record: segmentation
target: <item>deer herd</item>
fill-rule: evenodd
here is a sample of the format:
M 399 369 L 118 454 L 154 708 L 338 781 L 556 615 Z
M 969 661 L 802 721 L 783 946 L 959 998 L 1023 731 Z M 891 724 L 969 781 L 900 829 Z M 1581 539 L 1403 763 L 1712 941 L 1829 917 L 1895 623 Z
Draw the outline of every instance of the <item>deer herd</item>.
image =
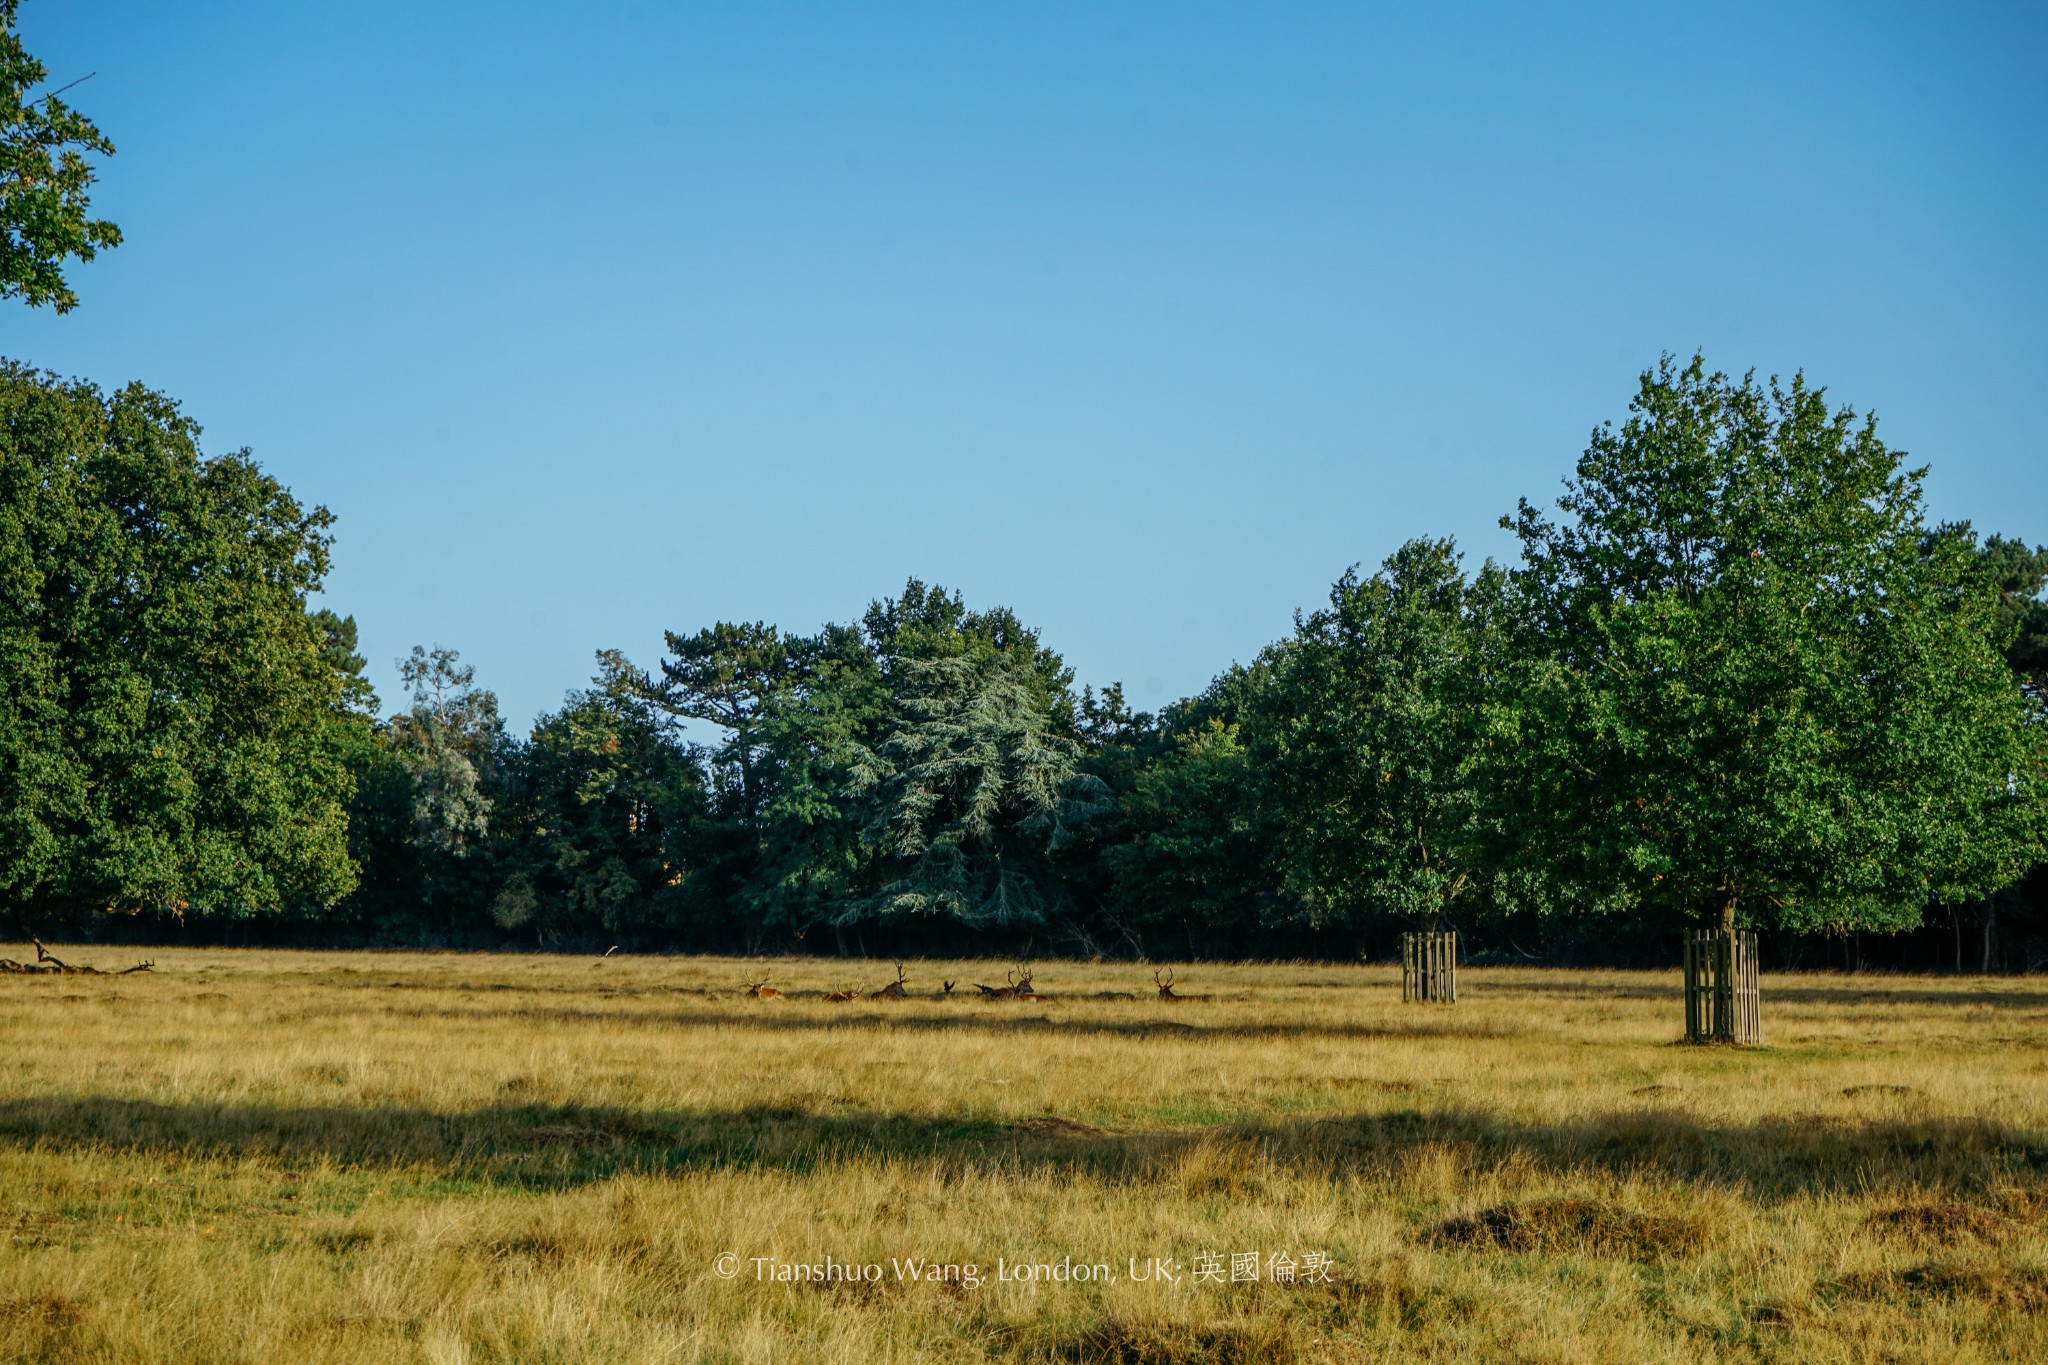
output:
M 1006 974 L 1006 984 L 998 987 L 972 982 L 980 1000 L 1034 1002 L 1044 999 L 1033 985 L 1033 966 L 1029 963 L 1020 963 Z M 847 1003 L 863 1000 L 901 1001 L 910 998 L 904 964 L 897 962 L 895 980 L 878 989 L 870 990 L 863 986 L 851 986 L 827 991 L 822 998 L 827 1003 Z M 1159 1001 L 1175 1003 L 1204 1000 L 1205 996 L 1177 993 L 1174 989 L 1175 974 L 1171 968 L 1154 970 L 1153 979 Z M 747 999 L 785 999 L 785 992 L 763 979 L 748 982 L 743 994 Z M 956 981 L 944 980 L 940 991 L 930 997 L 936 999 L 954 998 Z

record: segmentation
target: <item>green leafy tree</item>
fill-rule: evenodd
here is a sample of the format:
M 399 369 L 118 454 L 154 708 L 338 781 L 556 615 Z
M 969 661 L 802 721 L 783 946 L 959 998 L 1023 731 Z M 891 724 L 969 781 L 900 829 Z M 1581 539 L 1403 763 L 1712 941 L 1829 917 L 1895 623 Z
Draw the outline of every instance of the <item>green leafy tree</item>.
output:
M 750 826 L 757 824 L 763 793 L 757 777 L 765 726 L 775 701 L 795 682 L 802 665 L 801 651 L 775 627 L 764 623 L 718 623 L 687 637 L 669 631 L 665 637 L 670 656 L 660 663 L 661 678 L 649 692 L 654 703 L 673 718 L 711 723 L 727 733 L 717 755 L 719 766 L 734 777 L 739 818 Z
M 1998 596 L 1993 636 L 2010 664 L 2037 695 L 2048 696 L 2048 601 L 2041 596 L 2048 583 L 2048 547 L 2027 548 L 2026 541 L 1993 535 L 1985 540 L 1979 552 L 1982 566 Z M 1958 528 L 1960 534 L 1970 535 L 1967 528 Z
M 958 593 L 911 578 L 900 596 L 871 603 L 862 626 L 888 695 L 882 733 L 865 745 L 847 771 L 878 861 L 879 890 L 863 905 L 848 905 L 842 919 L 870 909 L 886 915 L 939 914 L 972 927 L 1037 923 L 1069 907 L 1053 860 L 1079 824 L 1107 806 L 1101 784 L 1082 769 L 1071 669 L 1007 608 L 971 612 Z
M 1041 922 L 1054 907 L 1059 891 L 1049 860 L 1079 822 L 1103 809 L 1098 785 L 1080 770 L 1081 744 L 1060 725 L 1035 660 L 1029 655 L 986 647 L 948 657 L 904 659 L 893 674 L 901 721 L 880 748 L 873 770 L 877 801 L 873 829 L 894 873 L 876 900 L 886 913 L 941 913 L 972 926 Z
M 329 609 L 322 608 L 312 612 L 312 619 L 323 640 L 325 654 L 340 683 L 339 708 L 344 715 L 372 722 L 379 713 L 380 705 L 374 687 L 364 673 L 368 661 L 358 653 L 358 628 L 353 616 L 341 616 Z
M 763 810 L 760 860 L 743 894 L 752 924 L 802 933 L 815 924 L 846 921 L 877 887 L 877 854 L 860 797 L 872 773 L 872 750 L 889 734 L 893 715 L 891 694 L 876 652 L 856 626 L 833 625 L 799 645 L 801 681 L 781 695 L 764 728 L 764 746 L 774 776 Z
M 1294 638 L 1273 656 L 1271 686 L 1262 694 L 1250 728 L 1253 765 L 1287 881 L 1316 922 L 1348 924 L 1358 931 L 1387 918 L 1429 925 L 1483 890 L 1486 854 L 1477 771 L 1487 671 L 1504 577 L 1491 563 L 1468 584 L 1452 541 L 1424 539 L 1405 544 L 1369 579 L 1348 570 L 1332 589 L 1329 606 L 1297 621 Z
M 120 244 L 120 231 L 112 222 L 90 218 L 89 190 L 96 176 L 84 152 L 112 155 L 115 147 L 94 125 L 55 94 L 31 98 L 30 92 L 47 78 L 47 68 L 26 51 L 16 32 L 18 0 L 0 0 L 0 297 L 19 297 L 32 306 L 52 305 L 61 314 L 75 306 L 78 299 L 63 277 L 63 264 L 69 257 L 88 262 L 100 251 Z
M 0 362 L 0 896 L 27 915 L 97 908 L 240 914 L 336 900 L 356 878 L 346 847 L 347 733 L 340 723 L 345 676 L 307 602 L 328 569 L 328 513 L 300 505 L 244 453 L 203 457 L 195 424 L 166 397 L 134 385 L 110 397 L 91 387 Z
M 720 622 L 690 635 L 667 632 L 668 655 L 645 685 L 649 702 L 671 725 L 694 721 L 717 728 L 717 742 L 690 750 L 708 777 L 708 798 L 692 829 L 682 901 L 684 916 L 698 936 L 742 938 L 749 950 L 757 950 L 768 927 L 804 920 L 774 888 L 791 870 L 770 867 L 779 852 L 769 807 L 777 800 L 776 765 L 766 748 L 805 665 L 804 643 L 765 623 Z
M 1920 478 L 1878 439 L 1874 421 L 1828 407 L 1820 390 L 1708 374 L 1699 358 L 1646 372 L 1625 424 L 1598 428 L 1560 502 L 1566 519 L 1553 523 L 1525 502 L 1510 524 L 1522 541 L 1520 666 L 1491 736 L 1504 822 L 1519 832 L 1520 855 L 1594 904 L 1669 906 L 1730 928 L 1743 921 L 1798 930 L 1894 929 L 1916 925 L 1927 902 L 1987 891 L 2039 833 L 2042 728 L 1991 641 L 1996 601 L 1954 537 L 1929 537 L 1921 511 Z M 2017 841 L 1993 853 L 1985 841 Z
M 1282 896 L 1259 806 L 1252 796 L 1254 770 L 1237 723 L 1212 713 L 1163 731 L 1164 746 L 1139 769 L 1113 815 L 1102 820 L 1100 856 L 1110 871 L 1110 919 L 1141 952 L 1155 956 L 1169 950 L 1193 956 L 1252 953 L 1260 925 L 1292 908 L 1292 901 Z
M 429 848 L 460 857 L 480 844 L 489 830 L 492 805 L 489 781 L 499 768 L 506 741 L 494 693 L 474 686 L 474 667 L 461 663 L 457 650 L 414 646 L 410 656 L 399 661 L 401 679 L 411 694 L 411 710 L 391 720 L 386 743 L 405 760 L 413 778 L 412 813 L 417 837 Z
M 647 697 L 643 680 L 617 651 L 602 651 L 594 686 L 571 695 L 563 709 L 539 720 L 516 761 L 519 774 L 515 819 L 501 824 L 512 844 L 504 853 L 508 872 L 491 905 L 499 928 L 533 933 L 541 942 L 603 934 L 644 941 L 665 931 L 664 908 L 684 879 L 685 838 L 703 805 L 700 773 Z

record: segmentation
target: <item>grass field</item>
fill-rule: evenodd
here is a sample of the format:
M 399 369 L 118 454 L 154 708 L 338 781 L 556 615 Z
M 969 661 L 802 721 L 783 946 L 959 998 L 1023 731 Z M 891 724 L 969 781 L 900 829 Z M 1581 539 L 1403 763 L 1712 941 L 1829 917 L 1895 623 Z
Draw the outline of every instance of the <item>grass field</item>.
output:
M 1210 998 L 1167 1006 L 1134 966 L 1041 963 L 1035 1004 L 930 999 L 942 979 L 1002 981 L 993 964 L 910 963 L 909 1001 L 827 1004 L 823 992 L 891 971 L 832 962 L 158 950 L 156 971 L 123 977 L 0 977 L 0 1360 L 627 1362 L 635 1361 L 2022 1360 L 2048 1356 L 2048 981 L 1806 976 L 1767 978 L 1763 1049 L 1683 1048 L 1677 974 L 1467 969 L 1457 1006 L 1402 1005 L 1392 968 L 1300 965 L 1183 968 L 1178 986 Z M 1001 1265 L 1106 1265 L 1108 1280 L 997 1278 Z M 891 1259 L 975 1265 L 981 1283 L 900 1276 Z M 880 1279 L 776 1280 L 826 1258 Z M 132 953 L 58 946 L 60 957 L 118 968 Z M 743 982 L 765 969 L 790 999 L 742 999 Z

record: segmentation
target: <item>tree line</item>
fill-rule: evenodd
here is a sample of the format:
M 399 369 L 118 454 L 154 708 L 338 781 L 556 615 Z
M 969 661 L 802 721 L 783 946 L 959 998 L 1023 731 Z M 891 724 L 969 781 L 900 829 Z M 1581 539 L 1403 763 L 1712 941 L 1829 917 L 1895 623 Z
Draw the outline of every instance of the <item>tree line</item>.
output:
M 1405 927 L 1456 926 L 1483 957 L 1591 960 L 1670 956 L 1680 923 L 1751 924 L 1812 955 L 1901 932 L 1901 962 L 2026 966 L 2044 958 L 2041 864 L 2048 861 L 2048 551 L 1925 518 L 1923 477 L 1860 416 L 1808 385 L 1712 374 L 1698 357 L 1646 371 L 1624 420 L 1597 428 L 1554 508 L 1517 505 L 1518 563 L 1469 566 L 1448 537 L 1410 540 L 1370 573 L 1352 569 L 1278 641 L 1193 696 L 1148 713 L 1076 679 L 1057 651 L 1011 611 L 914 578 L 852 619 L 804 635 L 762 622 L 691 623 L 645 663 L 601 650 L 591 681 L 517 737 L 454 649 L 419 647 L 400 666 L 406 697 L 387 714 L 365 677 L 353 620 L 312 605 L 328 567 L 330 516 L 300 503 L 243 452 L 208 457 L 176 403 L 136 385 L 112 394 L 9 363 L 0 374 L 0 903 L 19 929 L 340 943 L 918 954 L 1022 951 L 1178 958 L 1379 954 Z

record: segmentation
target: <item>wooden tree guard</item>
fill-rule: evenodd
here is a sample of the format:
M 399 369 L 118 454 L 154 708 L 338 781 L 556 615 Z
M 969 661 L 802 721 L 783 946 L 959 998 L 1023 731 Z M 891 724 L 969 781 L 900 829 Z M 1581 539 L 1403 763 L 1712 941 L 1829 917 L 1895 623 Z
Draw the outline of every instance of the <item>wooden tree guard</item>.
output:
M 1757 1045 L 1761 1040 L 1757 936 L 1753 931 L 1689 930 L 1686 935 L 1684 962 L 1687 1043 L 1725 1042 Z
M 1456 965 L 1456 932 L 1411 932 L 1402 934 L 1403 974 L 1403 1000 L 1455 1003 L 1457 998 Z

